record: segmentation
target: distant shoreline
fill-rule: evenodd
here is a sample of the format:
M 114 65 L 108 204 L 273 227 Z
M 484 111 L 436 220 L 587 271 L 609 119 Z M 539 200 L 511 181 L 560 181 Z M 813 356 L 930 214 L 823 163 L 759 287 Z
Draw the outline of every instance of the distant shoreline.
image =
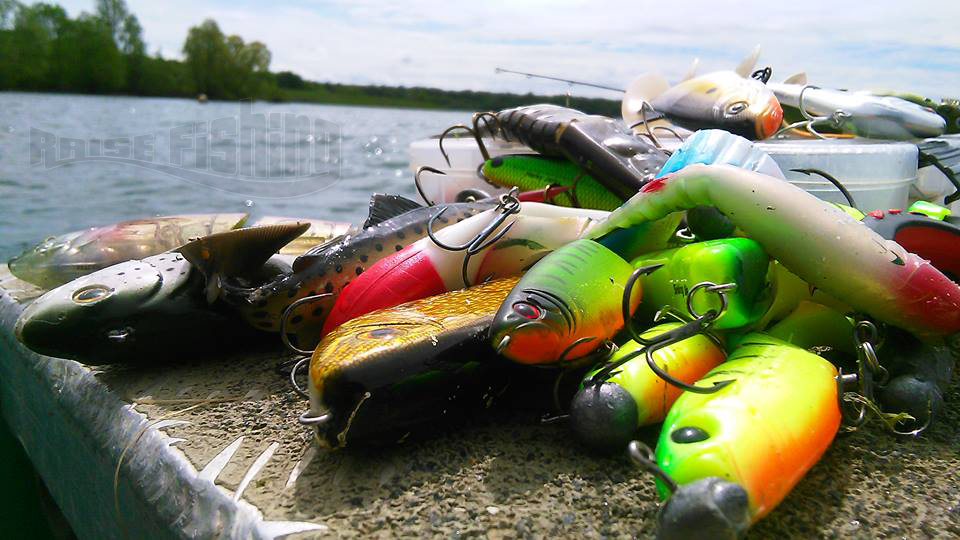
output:
M 497 111 L 516 106 L 540 103 L 548 103 L 566 106 L 567 95 L 547 95 L 443 90 L 434 88 L 421 88 L 341 85 L 336 83 L 311 83 L 320 86 L 328 84 L 337 90 L 331 92 L 316 91 L 309 89 L 291 89 L 279 88 L 277 94 L 271 97 L 241 98 L 264 103 L 292 103 L 438 111 Z M 149 95 L 126 93 L 92 93 L 50 90 L 32 90 L 2 89 L 0 94 L 15 94 L 63 95 L 143 98 L 181 99 L 195 101 L 197 97 L 181 95 Z M 619 115 L 620 102 L 616 100 L 570 96 L 568 106 L 590 114 Z M 402 94 L 415 91 L 427 94 L 422 97 L 407 97 Z M 237 102 L 239 99 L 216 99 L 208 98 L 208 102 Z M 394 94 L 382 96 L 370 95 L 370 91 Z

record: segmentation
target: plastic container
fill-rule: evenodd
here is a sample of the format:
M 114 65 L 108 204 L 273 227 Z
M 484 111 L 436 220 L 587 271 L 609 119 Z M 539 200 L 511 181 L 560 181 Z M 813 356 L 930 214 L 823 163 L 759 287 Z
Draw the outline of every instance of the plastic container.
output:
M 429 166 L 445 172 L 445 176 L 425 171 L 421 176 L 421 184 L 426 195 L 434 202 L 455 202 L 459 194 L 467 190 L 477 190 L 492 196 L 509 191 L 484 181 L 478 174 L 478 169 L 483 162 L 483 157 L 475 140 L 469 137 L 449 137 L 444 139 L 444 149 L 451 160 L 449 166 L 439 149 L 439 139 L 435 137 L 413 142 L 409 147 L 411 170 L 415 173 L 420 166 Z M 495 156 L 507 154 L 535 154 L 533 150 L 521 144 L 485 138 L 484 143 L 490 155 Z
M 831 139 L 827 140 L 779 140 L 758 142 L 756 146 L 770 155 L 779 165 L 787 180 L 824 200 L 845 204 L 845 198 L 830 182 L 818 176 L 795 172 L 790 169 L 809 168 L 822 170 L 842 182 L 854 198 L 859 209 L 865 212 L 907 207 L 911 185 L 918 179 L 918 150 L 914 144 L 897 142 L 879 142 L 860 139 Z

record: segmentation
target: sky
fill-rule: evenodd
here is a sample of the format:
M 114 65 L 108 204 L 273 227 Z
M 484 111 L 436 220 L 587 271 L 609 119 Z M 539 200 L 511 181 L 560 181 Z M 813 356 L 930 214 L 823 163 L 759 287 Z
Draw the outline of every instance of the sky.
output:
M 831 88 L 880 89 L 919 93 L 931 97 L 960 96 L 960 0 L 887 1 L 804 0 L 789 2 L 772 0 L 652 2 L 644 0 L 597 2 L 566 0 L 471 1 L 412 0 L 405 2 L 275 0 L 269 3 L 244 0 L 126 0 L 142 24 L 149 51 L 178 59 L 188 28 L 212 17 L 226 33 L 264 42 L 272 53 L 271 71 L 291 70 L 310 80 L 347 83 L 437 87 L 441 88 L 560 94 L 571 90 L 574 95 L 616 97 L 616 93 L 494 72 L 499 67 L 593 82 L 623 88 L 640 72 L 659 72 L 674 81 L 686 73 L 694 58 L 700 58 L 699 73 L 734 68 L 758 44 L 763 49 L 758 66 L 772 66 L 775 82 L 801 71 L 807 73 L 810 84 Z M 93 10 L 94 0 L 59 1 L 71 15 Z

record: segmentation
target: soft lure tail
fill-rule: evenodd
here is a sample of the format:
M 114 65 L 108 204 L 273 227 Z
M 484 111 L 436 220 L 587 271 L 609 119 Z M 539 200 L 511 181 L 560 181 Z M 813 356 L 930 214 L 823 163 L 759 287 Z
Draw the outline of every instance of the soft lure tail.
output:
M 612 376 L 604 380 L 593 381 L 594 377 L 602 366 L 592 370 L 585 376 L 582 387 L 574 397 L 570 409 L 570 424 L 577 437 L 586 444 L 602 449 L 623 449 L 639 427 L 661 422 L 671 406 L 682 393 L 682 389 L 667 382 L 650 369 L 644 355 L 640 354 L 620 365 Z M 657 365 L 676 379 L 691 385 L 724 360 L 726 356 L 722 348 L 707 335 L 699 334 L 658 349 L 651 354 Z M 614 363 L 644 348 L 632 339 L 619 348 L 607 362 Z M 658 325 L 641 334 L 641 338 L 651 340 L 683 325 L 675 322 Z
M 857 309 L 885 322 L 905 329 L 926 340 L 953 336 L 960 332 L 960 287 L 923 259 L 907 251 L 897 243 L 886 240 L 835 206 L 820 200 L 790 183 L 764 175 L 725 165 L 691 165 L 678 172 L 653 181 L 590 233 L 589 238 L 597 238 L 620 228 L 657 220 L 671 213 L 701 205 L 714 206 L 750 237 L 758 241 L 770 255 L 803 280 Z
M 659 515 L 659 539 L 697 538 L 733 538 L 742 536 L 748 527 L 771 511 L 819 459 L 834 438 L 841 420 L 837 396 L 836 370 L 832 364 L 816 355 L 782 341 L 758 333 L 749 335 L 735 353 L 698 383 L 734 379 L 734 383 L 712 394 L 685 393 L 676 401 L 665 419 L 656 450 L 656 461 L 661 471 L 679 487 L 657 483 L 662 497 L 669 497 Z
M 489 210 L 446 228 L 429 237 L 423 238 L 374 264 L 342 290 L 324 324 L 323 335 L 346 321 L 365 313 L 453 290 L 492 279 L 520 274 L 551 251 L 585 235 L 590 228 L 607 216 L 607 212 L 579 209 L 570 209 L 536 203 L 519 203 L 519 212 L 508 217 L 489 233 L 488 240 L 480 242 L 483 249 L 468 254 L 468 245 L 479 239 L 482 234 L 497 219 L 497 209 Z M 469 254 L 470 258 L 465 268 L 464 261 Z

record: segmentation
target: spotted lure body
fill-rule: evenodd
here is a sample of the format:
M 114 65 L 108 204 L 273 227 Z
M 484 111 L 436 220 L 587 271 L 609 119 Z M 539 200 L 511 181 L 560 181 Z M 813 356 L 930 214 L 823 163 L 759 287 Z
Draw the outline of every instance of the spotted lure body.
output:
M 494 230 L 496 235 L 513 222 L 508 232 L 500 239 L 471 257 L 466 270 L 468 284 L 464 283 L 463 266 L 466 251 L 453 251 L 440 247 L 431 237 L 424 238 L 377 262 L 343 289 L 324 325 L 324 334 L 356 316 L 406 302 L 462 288 L 466 285 L 521 274 L 549 252 L 581 237 L 609 213 L 601 211 L 563 208 L 545 204 L 520 202 L 520 213 L 510 216 Z M 495 210 L 489 210 L 437 232 L 435 238 L 449 247 L 468 243 L 486 228 L 495 216 Z
M 750 237 L 759 242 L 767 253 L 809 284 L 828 293 L 843 302 L 878 319 L 910 331 L 922 339 L 935 340 L 960 333 L 960 287 L 923 259 L 908 252 L 897 243 L 884 239 L 848 214 L 785 181 L 726 165 L 691 165 L 678 172 L 653 181 L 590 233 L 589 237 L 596 238 L 620 228 L 659 219 L 671 213 L 703 204 L 717 208 Z

